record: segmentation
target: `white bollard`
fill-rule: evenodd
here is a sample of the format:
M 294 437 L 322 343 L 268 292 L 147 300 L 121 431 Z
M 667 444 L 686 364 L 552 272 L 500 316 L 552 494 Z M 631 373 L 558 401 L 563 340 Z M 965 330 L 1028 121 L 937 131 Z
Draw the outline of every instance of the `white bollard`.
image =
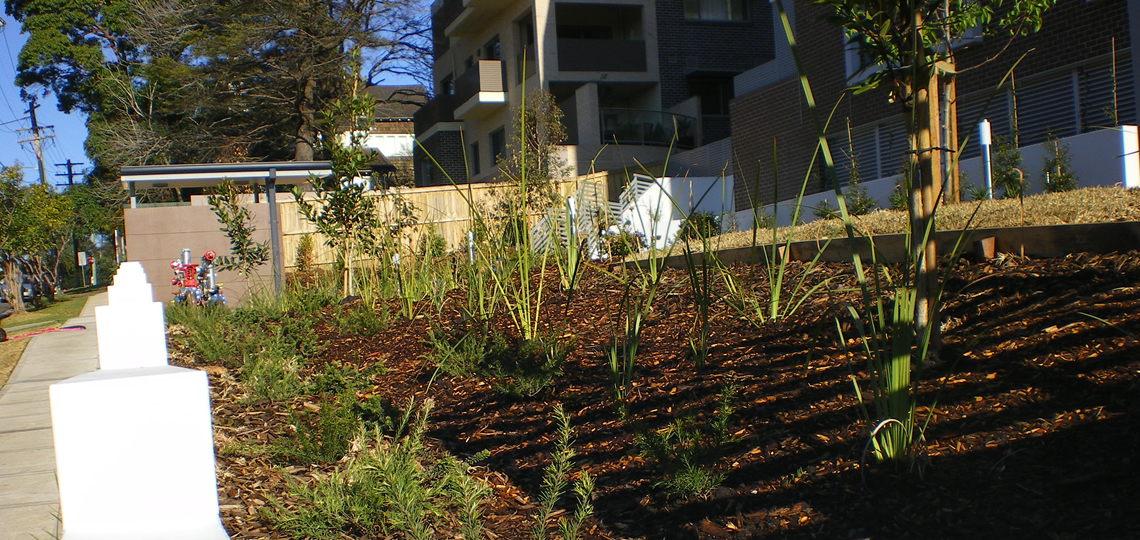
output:
M 101 370 L 75 377 L 50 386 L 50 400 L 64 540 L 121 540 L 144 539 L 185 540 L 225 540 L 229 538 L 220 520 L 217 493 L 207 375 L 203 372 L 170 366 L 131 369 Z

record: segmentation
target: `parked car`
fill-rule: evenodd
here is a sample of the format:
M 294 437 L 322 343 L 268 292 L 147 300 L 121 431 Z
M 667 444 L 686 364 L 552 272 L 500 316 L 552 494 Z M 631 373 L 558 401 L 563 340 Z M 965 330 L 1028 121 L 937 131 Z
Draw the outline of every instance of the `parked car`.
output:
M 29 305 L 33 304 L 40 293 L 40 287 L 29 277 L 31 276 L 23 275 L 21 290 L 23 301 Z M 8 288 L 7 283 L 3 281 L 0 281 L 0 295 L 6 295 Z

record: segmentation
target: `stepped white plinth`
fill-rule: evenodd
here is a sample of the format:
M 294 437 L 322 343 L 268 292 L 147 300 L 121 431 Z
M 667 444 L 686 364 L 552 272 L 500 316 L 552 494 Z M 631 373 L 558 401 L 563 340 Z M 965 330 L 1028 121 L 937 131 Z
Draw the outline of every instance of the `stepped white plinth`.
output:
M 101 370 L 68 379 L 50 386 L 51 418 L 54 438 L 64 540 L 229 540 L 219 516 L 207 375 L 201 371 L 169 366 Z
M 136 288 L 127 295 L 131 301 L 112 305 L 95 307 L 97 340 L 100 369 L 122 369 L 146 367 L 164 366 L 168 364 L 168 355 L 162 302 L 141 302 L 143 296 Z

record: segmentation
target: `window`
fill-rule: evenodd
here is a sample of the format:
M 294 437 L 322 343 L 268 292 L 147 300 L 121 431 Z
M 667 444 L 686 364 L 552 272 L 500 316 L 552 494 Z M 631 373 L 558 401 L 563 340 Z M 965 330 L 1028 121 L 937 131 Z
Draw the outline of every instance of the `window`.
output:
M 499 129 L 491 133 L 490 136 L 491 151 L 492 163 L 498 163 L 500 157 L 505 151 L 506 141 L 504 128 L 499 128 Z
M 845 57 L 845 70 L 848 85 L 854 85 L 862 82 L 872 75 L 882 70 L 883 64 L 873 63 L 873 58 L 863 50 L 865 40 L 862 34 L 855 34 L 849 37 L 845 37 L 844 53 Z
M 480 172 L 479 149 L 478 142 L 473 142 L 470 146 L 470 158 L 469 158 L 472 170 L 472 174 L 475 175 L 479 174 Z
M 699 97 L 702 115 L 729 115 L 729 102 L 734 96 L 734 86 L 732 77 L 693 77 L 688 79 L 689 95 Z
M 440 83 L 440 95 L 455 95 L 455 86 L 453 76 L 452 74 L 449 74 L 443 78 Z
M 499 35 L 496 34 L 494 37 L 483 46 L 483 55 L 482 59 L 487 60 L 501 60 L 501 45 Z
M 745 5 L 744 0 L 684 0 L 685 18 L 689 20 L 718 21 L 746 21 Z

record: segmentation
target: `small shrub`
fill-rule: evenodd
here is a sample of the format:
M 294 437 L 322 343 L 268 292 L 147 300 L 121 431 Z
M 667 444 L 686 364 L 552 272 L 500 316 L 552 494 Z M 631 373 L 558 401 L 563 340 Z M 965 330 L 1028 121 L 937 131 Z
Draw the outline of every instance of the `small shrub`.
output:
M 571 463 L 575 453 L 572 447 L 570 419 L 559 403 L 554 408 L 557 431 L 550 463 L 544 470 L 540 495 L 535 514 L 535 520 L 530 532 L 533 540 L 546 540 L 551 527 L 556 505 L 565 494 L 569 483 Z M 591 499 L 594 486 L 593 480 L 588 473 L 583 472 L 574 483 L 573 490 L 576 497 L 575 511 L 569 516 L 560 517 L 556 524 L 562 540 L 575 540 L 579 537 L 583 523 L 593 515 Z
M 429 337 L 433 350 L 429 359 L 440 371 L 453 376 L 479 376 L 491 379 L 493 387 L 500 392 L 516 396 L 534 396 L 546 390 L 561 371 L 562 366 L 574 345 L 573 340 L 564 340 L 551 333 L 540 332 L 534 339 L 527 340 L 510 338 L 499 331 L 477 324 L 453 336 L 440 328 L 433 329 Z
M 249 398 L 254 400 L 263 399 L 274 401 L 286 400 L 301 394 L 305 386 L 300 377 L 299 373 L 300 363 L 295 356 L 284 354 L 277 350 L 267 350 L 248 359 L 240 369 L 240 379 L 244 386 Z
M 606 251 L 612 258 L 619 258 L 640 252 L 649 246 L 643 235 L 622 229 L 620 230 L 615 227 L 611 227 L 602 233 L 603 244 Z
M 690 415 L 683 416 L 664 428 L 654 432 L 643 432 L 635 435 L 635 443 L 641 450 L 642 454 L 658 463 L 664 469 L 665 477 L 654 484 L 671 497 L 706 497 L 723 482 L 725 475 L 713 472 L 712 465 L 717 449 L 730 441 L 729 425 L 736 388 L 731 386 L 723 390 L 717 401 L 717 409 L 714 418 L 705 424 L 698 423 L 695 417 Z
M 987 198 L 987 191 L 984 185 L 982 186 L 975 186 L 970 183 L 963 184 L 963 192 L 968 196 L 970 201 L 979 201 Z
M 991 165 L 992 184 L 994 189 L 1002 189 L 1002 198 L 1017 198 L 1022 195 L 1023 185 L 1023 175 L 1019 168 L 1022 162 L 1020 150 L 1012 144 L 1010 140 L 1001 136 L 994 136 L 992 148 Z
M 1046 150 L 1046 156 L 1042 167 L 1044 190 L 1050 193 L 1070 191 L 1075 190 L 1078 184 L 1078 179 L 1071 168 L 1071 157 L 1068 144 L 1061 144 L 1059 139 L 1050 135 L 1047 141 L 1043 144 Z
M 909 208 L 909 196 L 907 188 L 903 180 L 900 180 L 896 185 L 888 197 L 890 208 L 894 210 L 904 210 Z
M 310 284 L 314 276 L 315 248 L 315 243 L 311 234 L 303 234 L 298 242 L 295 260 L 295 277 L 304 285 Z
M 359 430 L 361 422 L 354 409 L 356 402 L 354 394 L 346 392 L 338 396 L 333 400 L 320 404 L 318 412 L 307 409 L 290 412 L 287 433 L 275 442 L 276 453 L 287 461 L 295 464 L 332 463 L 341 459 L 349 449 L 349 443 Z
M 323 372 L 315 373 L 309 381 L 309 393 L 337 395 L 346 392 L 372 388 L 372 376 L 382 374 L 385 370 L 382 364 L 373 364 L 362 370 L 350 364 L 329 362 L 325 364 Z
M 455 537 L 460 534 L 470 540 L 481 538 L 482 508 L 491 491 L 486 483 L 467 475 L 468 466 L 463 462 L 448 455 L 434 460 L 423 444 L 423 433 L 431 403 L 429 399 L 410 420 L 411 408 L 400 423 L 400 431 L 390 436 L 378 429 L 358 438 L 353 446 L 364 450 L 328 475 L 317 476 L 309 483 L 291 482 L 288 490 L 298 504 L 288 506 L 274 499 L 262 512 L 276 529 L 294 538 L 336 539 L 349 537 L 425 539 L 435 537 Z
M 338 307 L 335 312 L 333 321 L 334 325 L 342 335 L 364 337 L 372 336 L 386 328 L 389 316 L 386 305 L 378 304 L 377 309 L 373 309 L 361 302 L 354 305 Z
M 683 239 L 706 239 L 720 234 L 721 220 L 721 216 L 705 212 L 693 212 L 687 218 L 681 226 L 678 236 Z

